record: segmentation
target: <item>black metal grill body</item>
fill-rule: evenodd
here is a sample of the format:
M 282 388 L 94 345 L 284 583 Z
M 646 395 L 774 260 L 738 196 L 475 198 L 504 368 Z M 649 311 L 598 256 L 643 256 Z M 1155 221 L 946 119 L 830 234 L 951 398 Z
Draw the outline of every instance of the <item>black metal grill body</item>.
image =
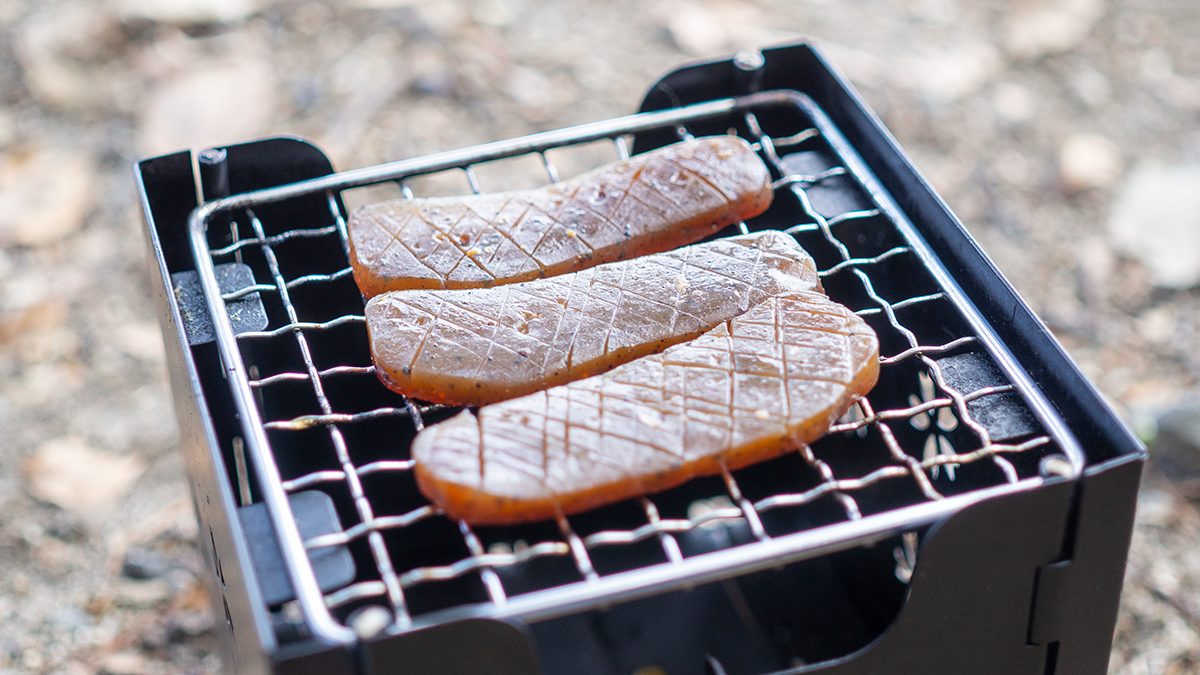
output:
M 382 435 L 368 430 L 381 419 L 436 420 L 443 412 L 404 403 L 381 409 L 373 388 L 337 384 L 337 378 L 363 376 L 365 345 L 337 331 L 362 329 L 350 319 L 318 314 L 322 308 L 361 305 L 345 272 L 342 184 L 205 214 L 207 229 L 196 229 L 197 183 L 210 200 L 329 176 L 333 170 L 320 151 L 296 139 L 275 139 L 224 148 L 193 159 L 188 152 L 144 160 L 137 166 L 185 457 L 213 576 L 217 617 L 224 616 L 227 665 L 240 672 L 612 672 L 657 666 L 668 672 L 800 669 L 804 672 L 1104 672 L 1144 453 L 855 94 L 809 45 L 796 45 L 677 70 L 650 89 L 642 112 L 693 110 L 684 123 L 647 122 L 646 116 L 595 134 L 622 154 L 670 143 L 682 133 L 738 132 L 754 142 L 777 175 L 777 205 L 763 219 L 791 230 L 816 258 L 831 296 L 858 311 L 880 332 L 889 377 L 810 454 L 702 481 L 637 504 L 612 507 L 554 527 L 478 532 L 445 521 L 416 502 L 402 453 L 379 449 Z M 267 467 L 259 464 L 246 412 L 264 417 Z M 224 305 L 235 352 L 220 352 L 222 326 L 208 310 Z M 279 396 L 271 387 L 320 382 L 315 408 L 310 394 Z M 470 189 L 479 189 L 472 156 L 442 168 L 465 167 Z M 213 269 L 207 297 L 196 261 L 226 265 Z M 363 612 L 378 605 L 390 609 L 375 631 Z M 682 510 L 715 495 L 723 499 L 706 513 Z M 307 552 L 299 562 L 287 553 L 289 536 Z M 546 148 L 530 142 L 555 180 Z M 322 604 L 317 612 L 300 600 L 306 592 Z M 239 377 L 255 395 L 238 399 Z

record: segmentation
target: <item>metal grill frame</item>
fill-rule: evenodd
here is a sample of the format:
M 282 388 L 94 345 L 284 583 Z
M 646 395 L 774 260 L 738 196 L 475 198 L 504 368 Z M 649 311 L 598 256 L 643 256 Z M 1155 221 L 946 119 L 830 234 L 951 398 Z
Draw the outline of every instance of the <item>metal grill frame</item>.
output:
M 386 595 L 395 613 L 395 633 L 472 616 L 534 621 L 778 565 L 868 543 L 929 524 L 989 497 L 1037 488 L 1049 480 L 1078 477 L 1085 459 L 1072 434 L 954 281 L 888 193 L 883 189 L 836 127 L 808 97 L 795 91 L 775 90 L 636 115 L 352 171 L 207 202 L 192 212 L 189 232 L 199 278 L 216 328 L 217 342 L 242 423 L 246 452 L 260 479 L 259 486 L 280 542 L 301 613 L 313 633 L 327 640 L 347 644 L 359 638 L 352 629 L 334 620 L 328 608 L 366 593 Z M 650 528 L 624 534 L 635 539 L 658 536 L 671 563 L 600 577 L 590 570 L 586 544 L 563 523 L 563 533 L 586 581 L 508 598 L 489 567 L 506 554 L 485 553 L 468 526 L 461 531 L 472 556 L 445 570 L 446 575 L 481 571 L 492 603 L 438 611 L 412 618 L 403 611 L 402 576 L 393 571 L 379 531 L 429 514 L 416 512 L 379 522 L 356 481 L 371 471 L 408 468 L 403 466 L 355 466 L 339 447 L 340 479 L 348 480 L 362 521 L 352 530 L 306 542 L 301 538 L 287 500 L 287 492 L 334 476 L 313 476 L 282 482 L 265 432 L 273 422 L 263 423 L 252 390 L 267 383 L 249 377 L 237 340 L 295 333 L 324 415 L 289 421 L 296 426 L 329 423 L 336 442 L 338 418 L 321 391 L 322 377 L 348 372 L 345 368 L 318 371 L 307 351 L 303 332 L 359 319 L 351 316 L 322 324 L 301 323 L 286 298 L 289 288 L 321 278 L 284 279 L 270 245 L 288 234 L 268 236 L 253 212 L 255 206 L 307 195 L 325 195 L 344 246 L 346 224 L 335 196 L 342 190 L 447 170 L 463 169 L 472 190 L 479 191 L 472 164 L 532 153 L 540 154 L 551 181 L 558 175 L 544 153 L 552 148 L 605 139 L 613 140 L 619 154 L 627 154 L 624 136 L 741 113 L 755 129 L 754 109 L 774 105 L 799 106 L 815 123 L 815 130 L 845 163 L 843 171 L 817 176 L 784 175 L 776 185 L 792 189 L 813 221 L 812 225 L 842 250 L 843 260 L 821 274 L 856 273 L 893 327 L 908 332 L 893 314 L 900 304 L 891 304 L 872 291 L 870 278 L 859 268 L 903 252 L 916 254 L 943 290 L 935 297 L 950 300 L 976 333 L 974 339 L 992 356 L 1064 455 L 1042 464 L 1043 476 L 1019 479 L 1008 464 L 1008 484 L 947 498 L 929 494 L 931 501 L 861 518 L 848 491 L 901 472 L 921 482 L 926 466 L 891 441 L 888 448 L 907 469 L 893 465 L 856 481 L 838 481 L 814 459 L 826 482 L 820 488 L 837 494 L 848 514 L 845 522 L 774 538 L 764 537 L 755 506 L 742 496 L 733 476 L 726 471 L 725 482 L 738 512 L 758 535 L 756 543 L 685 559 L 670 547 L 673 524 L 658 520 L 651 502 L 645 501 Z M 829 229 L 841 222 L 826 220 L 809 205 L 803 187 L 844 172 L 852 175 L 907 240 L 907 251 L 890 250 L 872 259 L 853 259 Z M 382 588 L 351 587 L 327 596 L 321 592 L 306 555 L 311 549 L 343 542 L 366 535 L 380 569 Z M 962 339 L 943 345 L 921 346 L 909 331 L 910 349 L 883 359 L 885 364 L 915 357 L 923 361 L 947 398 L 924 402 L 906 410 L 874 411 L 864 398 L 861 418 L 838 424 L 833 431 L 849 431 L 872 423 L 890 440 L 887 422 L 951 405 L 969 426 L 968 398 L 946 385 L 932 356 L 962 345 Z M 234 335 L 224 304 L 253 292 L 279 292 L 291 322 L 263 333 Z M 215 274 L 213 256 L 256 243 L 262 247 L 274 281 L 222 295 Z M 207 228 L 217 215 L 244 210 L 255 236 L 222 249 L 210 249 Z M 977 456 L 945 455 L 934 463 L 954 463 L 986 458 L 1006 467 L 1001 452 L 1021 449 L 991 443 L 985 428 L 973 425 L 984 447 Z M 770 136 L 754 139 L 776 171 L 784 173 Z M 410 403 L 405 410 L 382 410 L 379 414 L 411 413 L 418 425 L 421 411 Z M 971 394 L 976 397 L 1009 390 L 997 388 Z M 820 494 L 792 495 L 788 499 L 814 499 Z M 844 214 L 842 219 L 876 215 Z

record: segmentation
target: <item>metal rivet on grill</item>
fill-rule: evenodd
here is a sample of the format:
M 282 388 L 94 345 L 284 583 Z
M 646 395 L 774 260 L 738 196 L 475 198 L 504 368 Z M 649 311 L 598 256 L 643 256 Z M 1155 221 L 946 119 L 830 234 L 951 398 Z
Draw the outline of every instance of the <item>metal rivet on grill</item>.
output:
M 756 70 L 762 68 L 765 64 L 765 58 L 761 51 L 753 50 L 745 50 L 737 52 L 733 59 L 734 65 L 741 70 L 748 71 Z
M 371 605 L 356 610 L 349 616 L 348 623 L 360 639 L 367 639 L 378 635 L 392 623 L 392 614 L 386 609 L 377 605 Z
M 197 157 L 197 165 L 200 175 L 200 181 L 205 199 L 215 199 L 228 196 L 231 192 L 227 149 L 221 148 L 209 148 L 200 152 Z
M 761 52 L 754 50 L 748 50 L 737 53 L 734 57 L 733 62 L 735 70 L 734 74 L 738 90 L 744 93 L 750 93 L 760 90 L 764 72 L 765 58 Z
M 1070 477 L 1074 475 L 1074 469 L 1070 461 L 1065 457 L 1057 454 L 1044 457 L 1039 464 L 1039 472 L 1042 476 L 1049 477 Z

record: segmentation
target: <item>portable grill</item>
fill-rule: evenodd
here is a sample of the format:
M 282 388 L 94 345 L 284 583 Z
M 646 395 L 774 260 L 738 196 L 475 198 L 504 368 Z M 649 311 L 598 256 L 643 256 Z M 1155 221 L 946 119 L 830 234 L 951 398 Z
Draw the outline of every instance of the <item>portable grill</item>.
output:
M 801 43 L 683 68 L 657 82 L 635 115 L 340 173 L 311 144 L 283 138 L 145 159 L 136 166 L 154 263 L 183 446 L 230 670 L 241 672 L 763 672 L 1104 672 L 1107 662 L 1144 452 L 984 255 L 857 95 L 811 46 Z M 498 190 L 485 176 L 525 176 L 516 166 L 536 166 L 541 183 L 558 180 L 565 164 L 610 161 L 690 136 L 736 133 L 750 141 L 774 173 L 775 201 L 768 212 L 717 236 L 776 227 L 793 234 L 816 261 L 827 293 L 862 316 L 880 336 L 881 380 L 821 441 L 776 460 L 554 522 L 474 528 L 441 515 L 416 489 L 408 446 L 416 431 L 456 411 L 401 398 L 378 383 L 369 357 L 361 297 L 348 271 L 345 203 L 383 185 L 410 199 L 455 179 L 460 193 Z

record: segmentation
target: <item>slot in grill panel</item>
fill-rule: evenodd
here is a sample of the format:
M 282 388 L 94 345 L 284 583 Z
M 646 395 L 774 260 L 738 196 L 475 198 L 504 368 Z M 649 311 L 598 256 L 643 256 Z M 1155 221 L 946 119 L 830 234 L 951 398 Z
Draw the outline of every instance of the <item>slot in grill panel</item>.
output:
M 387 607 L 398 630 L 471 613 L 549 615 L 560 597 L 564 607 L 618 596 L 601 582 L 620 573 L 655 570 L 655 579 L 686 578 L 699 551 L 698 535 L 721 528 L 733 547 L 776 546 L 780 537 L 819 530 L 849 546 L 877 527 L 893 532 L 919 525 L 898 515 L 907 507 L 956 508 L 955 495 L 978 498 L 995 489 L 1018 489 L 1040 479 L 1040 460 L 1070 451 L 1046 429 L 1024 438 L 999 443 L 968 413 L 967 402 L 989 396 L 1032 393 L 1013 383 L 962 392 L 947 383 L 937 359 L 970 351 L 995 357 L 913 242 L 821 115 L 796 97 L 756 95 L 737 100 L 725 111 L 650 124 L 643 115 L 600 132 L 569 134 L 542 144 L 514 142 L 506 153 L 479 152 L 478 161 L 520 158 L 522 168 L 541 166 L 543 183 L 565 178 L 554 159 L 579 143 L 593 155 L 598 142 L 609 145 L 609 160 L 628 157 L 634 132 L 665 127 L 680 137 L 734 132 L 751 142 L 772 171 L 776 199 L 769 212 L 716 236 L 772 228 L 787 231 L 814 256 L 828 294 L 861 315 L 880 336 L 881 380 L 873 392 L 850 408 L 825 439 L 762 465 L 694 480 L 678 488 L 550 522 L 520 526 L 476 528 L 443 517 L 417 492 L 407 447 L 416 432 L 457 410 L 404 399 L 378 383 L 369 356 L 360 297 L 348 270 L 345 212 L 337 189 L 320 190 L 326 210 L 304 225 L 271 218 L 271 203 L 231 209 L 214 217 L 196 254 L 214 264 L 236 260 L 252 266 L 256 285 L 219 298 L 222 305 L 254 292 L 262 297 L 271 320 L 265 330 L 218 337 L 236 343 L 267 443 L 249 453 L 276 468 L 255 473 L 287 493 L 318 488 L 334 498 L 344 530 L 301 542 L 306 550 L 348 545 L 359 569 L 355 583 L 322 596 L 319 608 L 302 596 L 298 602 L 308 617 L 325 612 L 333 628 L 346 626 L 355 610 L 369 604 Z M 413 171 L 366 182 L 393 182 L 407 199 L 422 196 L 413 188 L 429 174 L 458 174 L 467 191 L 493 190 L 469 158 L 451 169 Z M 836 528 L 860 522 L 859 535 Z M 288 559 L 310 575 L 305 559 Z M 525 608 L 518 599 L 537 595 Z

